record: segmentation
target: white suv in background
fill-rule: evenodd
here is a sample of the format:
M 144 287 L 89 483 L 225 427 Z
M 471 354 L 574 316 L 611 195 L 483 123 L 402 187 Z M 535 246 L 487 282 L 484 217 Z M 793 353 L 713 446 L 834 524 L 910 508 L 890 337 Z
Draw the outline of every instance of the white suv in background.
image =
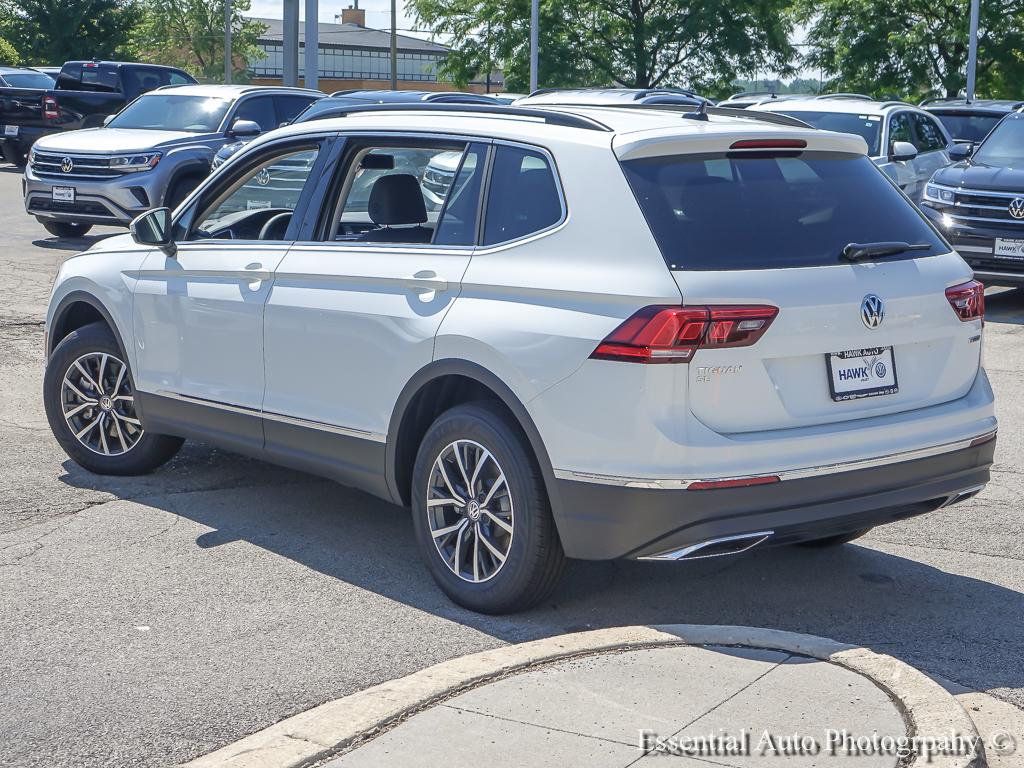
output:
M 974 494 L 988 482 L 996 435 L 992 390 L 982 366 L 983 291 L 963 261 L 867 156 L 860 137 L 801 128 L 785 117 L 606 107 L 407 107 L 355 108 L 345 117 L 290 126 L 263 136 L 228 161 L 173 212 L 157 208 L 134 222 L 131 235 L 110 238 L 62 264 L 49 305 L 45 405 L 53 433 L 68 455 L 93 473 L 132 474 L 155 470 L 189 437 L 324 475 L 410 508 L 416 536 L 431 574 L 452 600 L 481 612 L 516 611 L 541 601 L 555 585 L 566 558 L 680 560 L 798 542 L 842 543 L 874 526 L 943 507 Z M 450 166 L 453 152 L 461 155 L 446 191 L 409 169 Z
M 790 97 L 762 101 L 748 108 L 752 111 L 765 111 L 793 116 L 819 129 L 849 133 L 861 136 L 868 145 L 868 154 L 916 204 L 922 200 L 926 183 L 937 170 L 950 164 L 949 150 L 954 142 L 943 125 L 934 115 L 909 103 L 898 101 L 875 101 L 857 94 L 827 94 L 798 100 Z

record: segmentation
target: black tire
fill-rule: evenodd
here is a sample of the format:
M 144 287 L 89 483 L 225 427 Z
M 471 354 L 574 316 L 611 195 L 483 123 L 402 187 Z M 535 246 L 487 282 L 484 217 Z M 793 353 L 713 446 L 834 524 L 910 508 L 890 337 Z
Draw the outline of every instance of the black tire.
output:
M 138 475 L 148 473 L 165 463 L 177 453 L 183 443 L 181 438 L 150 433 L 138 422 L 134 408 L 134 380 L 114 335 L 104 323 L 97 322 L 75 330 L 61 341 L 47 361 L 43 389 L 44 405 L 50 427 L 57 441 L 68 456 L 87 471 L 103 475 Z M 64 414 L 93 399 L 98 405 L 84 408 L 73 418 L 77 428 L 95 419 L 98 423 L 83 436 L 86 441 L 98 441 L 94 449 L 79 440 Z M 99 408 L 103 400 L 78 372 L 76 360 L 88 367 L 89 361 L 102 359 L 107 356 L 100 371 L 88 371 L 109 401 Z M 77 381 L 82 398 L 65 387 L 65 379 Z M 117 402 L 110 404 L 110 396 Z
M 196 187 L 201 182 L 203 177 L 192 175 L 188 175 L 180 178 L 174 181 L 170 186 L 164 198 L 164 206 L 173 210 L 177 208 L 184 200 Z
M 826 548 L 840 546 L 853 541 L 863 536 L 869 532 L 872 528 L 867 528 L 846 533 L 823 538 L 800 542 L 801 546 L 812 548 Z
M 27 163 L 27 154 L 20 151 L 7 142 L 3 142 L 3 155 L 4 159 L 19 168 L 24 168 Z
M 491 614 L 509 613 L 528 609 L 550 596 L 564 569 L 566 560 L 555 526 L 539 466 L 521 429 L 512 417 L 497 404 L 484 401 L 460 405 L 442 414 L 429 428 L 420 445 L 413 471 L 411 494 L 415 536 L 427 566 L 439 586 L 452 601 L 471 610 Z M 447 537 L 437 539 L 442 543 L 436 546 L 427 506 L 428 486 L 441 475 L 435 473 L 436 462 L 454 445 L 470 445 L 469 450 L 485 449 L 494 460 L 483 459 L 475 503 L 485 496 L 484 486 L 498 485 L 489 504 L 496 513 L 503 504 L 512 510 L 509 538 L 492 522 L 495 516 L 485 509 L 477 512 L 479 523 L 470 522 L 469 504 L 431 507 L 429 514 L 448 518 L 443 521 L 433 519 L 435 530 L 464 521 L 468 530 L 457 532 L 460 540 L 466 532 L 467 549 L 476 534 L 470 527 L 491 532 L 485 538 L 506 549 L 506 557 L 487 580 L 473 581 L 455 574 L 455 567 L 441 557 L 440 547 L 454 540 Z M 486 482 L 483 475 L 503 473 L 508 498 L 495 477 L 493 482 Z M 468 497 L 465 480 L 453 480 L 453 489 Z M 481 546 L 482 560 L 494 566 L 499 562 Z M 451 562 L 460 562 L 453 543 Z M 472 553 L 476 565 L 482 564 Z
M 64 238 L 77 238 L 86 235 L 92 228 L 93 224 L 65 221 L 59 221 L 39 219 L 40 222 L 49 233 L 57 237 Z

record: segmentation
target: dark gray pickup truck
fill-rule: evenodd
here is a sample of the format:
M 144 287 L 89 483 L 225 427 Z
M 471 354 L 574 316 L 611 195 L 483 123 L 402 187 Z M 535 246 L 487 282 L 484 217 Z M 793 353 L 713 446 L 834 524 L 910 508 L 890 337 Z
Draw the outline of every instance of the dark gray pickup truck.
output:
M 73 61 L 63 64 L 53 88 L 0 88 L 0 148 L 5 159 L 20 166 L 24 165 L 32 144 L 42 136 L 63 131 L 102 126 L 106 118 L 118 112 L 126 104 L 142 94 L 162 86 L 193 84 L 195 79 L 182 70 L 158 65 L 103 61 Z

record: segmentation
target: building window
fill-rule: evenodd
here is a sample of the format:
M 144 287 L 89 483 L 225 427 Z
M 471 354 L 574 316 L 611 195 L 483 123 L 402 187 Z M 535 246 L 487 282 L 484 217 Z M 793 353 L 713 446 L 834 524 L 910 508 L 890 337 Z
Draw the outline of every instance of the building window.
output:
M 318 77 L 326 79 L 372 79 L 390 80 L 390 53 L 386 50 L 371 50 L 321 44 L 318 54 Z M 398 52 L 397 57 L 397 78 L 404 81 L 437 82 L 440 63 L 443 59 L 443 54 Z M 265 56 L 251 63 L 251 69 L 256 77 L 283 77 L 283 44 L 262 41 L 258 43 Z M 300 72 L 305 48 L 300 45 Z

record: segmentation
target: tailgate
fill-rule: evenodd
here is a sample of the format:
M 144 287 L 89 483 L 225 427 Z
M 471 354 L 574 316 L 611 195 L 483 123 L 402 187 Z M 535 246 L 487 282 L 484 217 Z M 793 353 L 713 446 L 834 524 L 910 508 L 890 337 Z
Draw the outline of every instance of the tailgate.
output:
M 825 424 L 928 407 L 964 396 L 974 382 L 981 360 L 980 321 L 960 322 L 945 295 L 945 289 L 970 278 L 958 255 L 947 255 L 895 262 L 785 270 L 767 270 L 720 273 L 673 273 L 687 304 L 765 304 L 781 307 L 778 315 L 763 337 L 750 347 L 698 350 L 689 365 L 689 400 L 691 412 L 708 427 L 725 434 Z M 863 319 L 865 300 L 870 295 L 881 301 L 882 321 L 870 328 Z

